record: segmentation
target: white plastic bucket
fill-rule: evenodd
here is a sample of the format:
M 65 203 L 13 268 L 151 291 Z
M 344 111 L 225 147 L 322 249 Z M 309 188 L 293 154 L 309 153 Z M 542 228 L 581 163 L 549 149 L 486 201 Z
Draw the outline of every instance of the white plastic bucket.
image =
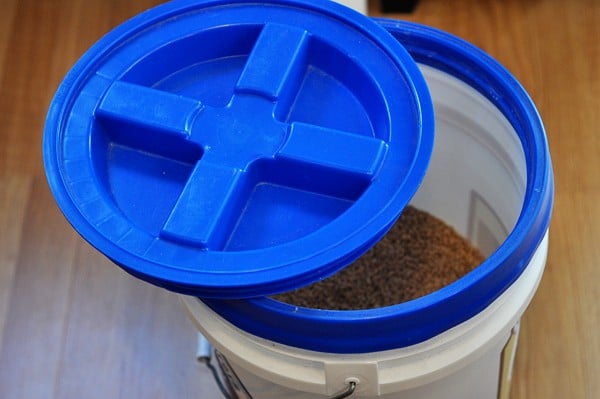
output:
M 521 86 L 498 64 L 479 50 L 450 35 L 414 24 L 380 20 L 384 25 L 411 53 L 420 66 L 428 84 L 435 107 L 436 143 L 428 173 L 413 201 L 414 205 L 444 220 L 480 248 L 487 258 L 481 266 L 458 281 L 437 292 L 407 303 L 375 310 L 343 312 L 308 310 L 281 304 L 266 298 L 233 301 L 205 300 L 181 296 L 194 323 L 220 353 L 226 376 L 240 398 L 268 399 L 283 398 L 308 399 L 335 397 L 351 383 L 357 383 L 352 397 L 414 399 L 486 399 L 507 398 L 520 319 L 536 290 L 544 269 L 548 245 L 547 232 L 552 204 L 552 172 L 543 128 L 533 105 Z M 382 345 L 366 343 L 376 350 L 364 350 L 361 340 L 355 339 L 356 349 L 343 350 L 357 331 L 348 328 L 343 334 L 344 323 L 363 318 L 357 329 L 381 325 L 398 331 L 397 340 L 381 333 Z M 303 316 L 314 336 L 299 342 L 292 332 L 279 334 L 278 330 L 293 329 L 287 326 L 287 317 L 300 323 Z M 319 327 L 324 338 L 319 341 Z
M 345 5 L 354 9 L 364 14 L 367 12 L 367 0 L 335 0 L 339 3 Z

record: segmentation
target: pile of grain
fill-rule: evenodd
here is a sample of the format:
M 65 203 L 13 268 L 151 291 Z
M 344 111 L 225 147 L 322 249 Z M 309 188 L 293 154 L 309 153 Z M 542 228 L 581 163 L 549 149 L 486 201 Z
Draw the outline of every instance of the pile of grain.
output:
M 355 262 L 336 274 L 322 281 L 294 291 L 274 296 L 277 300 L 303 307 L 344 310 L 376 308 L 404 302 L 425 295 L 441 288 L 457 280 L 479 265 L 484 259 L 483 255 L 452 228 L 428 213 L 408 206 L 396 223 L 383 239 Z

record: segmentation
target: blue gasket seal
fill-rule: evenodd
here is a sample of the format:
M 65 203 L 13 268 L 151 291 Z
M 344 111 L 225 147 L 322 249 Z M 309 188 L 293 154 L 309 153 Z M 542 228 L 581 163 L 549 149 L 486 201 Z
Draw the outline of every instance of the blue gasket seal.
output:
M 307 284 L 336 272 L 371 247 L 389 229 L 418 187 L 426 171 L 433 144 L 433 110 L 425 82 L 412 58 L 381 26 L 358 13 L 329 1 L 285 0 L 264 1 L 184 0 L 171 2 L 142 13 L 108 33 L 79 60 L 61 84 L 50 106 L 44 132 L 44 160 L 48 181 L 59 206 L 71 224 L 92 245 L 130 273 L 146 281 L 177 292 L 210 298 L 249 298 L 281 292 Z
M 292 306 L 269 298 L 225 301 L 202 300 L 221 316 L 246 332 L 283 344 L 305 349 L 331 353 L 363 353 L 396 349 L 420 343 L 454 327 L 479 313 L 494 301 L 522 274 L 547 231 L 550 221 L 554 195 L 553 173 L 546 135 L 541 119 L 530 97 L 514 77 L 494 59 L 476 47 L 450 34 L 418 24 L 384 19 L 377 19 L 409 52 L 416 61 L 453 75 L 479 91 L 501 110 L 518 134 L 523 147 L 527 169 L 527 184 L 523 208 L 514 229 L 500 247 L 475 270 L 452 284 L 423 297 L 393 306 L 366 310 L 344 311 L 319 310 Z

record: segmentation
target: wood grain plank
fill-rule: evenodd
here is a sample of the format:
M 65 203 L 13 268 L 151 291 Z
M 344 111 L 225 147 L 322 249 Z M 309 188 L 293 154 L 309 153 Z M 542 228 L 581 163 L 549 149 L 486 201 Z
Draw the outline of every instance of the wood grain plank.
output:
M 555 170 L 558 191 L 571 192 L 591 189 L 592 193 L 600 187 L 600 175 L 598 171 L 600 147 L 600 136 L 598 132 L 600 125 L 600 25 L 600 2 L 581 0 L 572 2 L 566 7 L 558 7 L 547 1 L 538 5 L 532 27 L 543 40 L 540 44 L 540 70 L 543 80 L 539 89 L 545 93 L 539 106 L 546 128 L 552 153 L 558 166 Z
M 148 285 L 125 273 L 84 242 L 77 249 L 70 311 L 56 394 L 56 398 L 182 398 L 211 397 L 214 392 L 214 383 L 204 367 L 195 361 L 196 334 L 176 296 L 162 289 Z
M 2 341 L 0 349 L 0 398 L 53 398 L 55 379 L 57 374 L 64 334 L 66 317 L 70 302 L 70 287 L 73 276 L 72 268 L 77 238 L 58 210 L 43 179 L 35 178 L 27 203 L 26 214 L 22 227 L 19 255 L 8 302 L 9 308 L 4 325 Z
M 600 338 L 599 273 L 600 251 L 598 246 L 600 213 L 600 139 L 597 132 L 600 127 L 600 80 L 598 76 L 600 65 L 600 3 L 592 1 L 575 1 L 564 7 L 546 1 L 537 5 L 532 15 L 530 36 L 539 37 L 539 71 L 541 78 L 538 89 L 538 107 L 545 123 L 554 164 L 556 184 L 556 201 L 551 230 L 549 259 L 546 273 L 533 304 L 523 320 L 523 340 L 518 354 L 515 372 L 514 398 L 544 397 L 549 398 L 573 397 L 592 398 L 600 396 Z
M 40 151 L 40 142 L 47 109 L 55 90 L 66 73 L 81 55 L 96 41 L 112 28 L 128 18 L 159 2 L 155 1 L 89 1 L 81 0 L 49 1 L 21 0 L 17 4 L 9 25 L 13 27 L 6 40 L 6 63 L 3 63 L 3 72 L 0 76 L 0 86 L 3 92 L 0 98 L 0 124 L 3 128 L 0 150 L 0 173 L 40 174 L 42 170 Z M 10 18 L 10 13 L 7 13 L 6 19 Z
M 556 202 L 557 209 L 569 209 L 569 212 L 556 212 L 553 219 L 548 260 L 542 283 L 522 322 L 522 334 L 516 362 L 513 398 L 541 397 L 546 398 L 595 398 L 600 392 L 600 386 L 597 377 L 600 373 L 600 341 L 599 337 L 600 315 L 600 289 L 598 285 L 600 278 L 600 248 L 597 241 L 600 236 L 600 190 L 596 192 L 557 193 Z M 575 228 L 579 234 L 558 234 L 567 231 L 574 232 Z
M 9 37 L 13 30 L 15 20 L 14 16 L 16 8 L 17 0 L 4 0 L 2 3 L 2 11 L 0 14 L 0 75 L 1 77 L 6 66 L 7 51 L 6 50 Z
M 0 344 L 2 341 L 3 334 L 5 330 L 5 322 L 9 308 L 9 299 L 11 295 L 14 276 L 17 265 L 22 237 L 22 229 L 21 227 L 24 223 L 27 200 L 29 198 L 32 184 L 31 179 L 26 177 L 7 176 L 5 177 L 0 177 L 0 231 L 0 252 Z
M 0 124 L 3 128 L 0 149 L 0 173 L 25 174 L 32 175 L 41 171 L 41 160 L 39 146 L 45 113 L 48 103 L 48 95 L 50 91 L 48 85 L 50 75 L 48 65 L 48 61 L 57 45 L 53 40 L 61 10 L 52 2 L 35 2 L 35 6 L 27 1 L 20 1 L 17 5 L 14 15 L 11 34 L 7 36 L 5 65 L 0 80 L 2 91 L 0 98 Z

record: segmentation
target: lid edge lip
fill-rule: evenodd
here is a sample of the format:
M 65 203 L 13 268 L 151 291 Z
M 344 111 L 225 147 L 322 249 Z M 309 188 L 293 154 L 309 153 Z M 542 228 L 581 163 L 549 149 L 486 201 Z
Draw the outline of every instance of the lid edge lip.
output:
M 339 353 L 363 353 L 405 347 L 422 342 L 468 319 L 482 310 L 510 286 L 522 273 L 548 230 L 553 204 L 554 181 L 551 162 L 545 130 L 538 112 L 530 97 L 516 78 L 493 58 L 471 44 L 451 34 L 416 23 L 375 18 L 392 33 L 404 33 L 414 41 L 427 42 L 436 41 L 437 45 L 446 46 L 450 53 L 433 55 L 428 51 L 419 56 L 416 48 L 406 47 L 417 61 L 431 66 L 456 72 L 456 61 L 450 58 L 458 55 L 470 63 L 477 64 L 477 69 L 502 84 L 514 105 L 506 106 L 519 114 L 512 118 L 507 116 L 511 123 L 525 123 L 519 127 L 527 132 L 519 132 L 522 142 L 525 147 L 528 172 L 527 191 L 523 209 L 516 226 L 499 249 L 482 264 L 483 271 L 477 279 L 487 281 L 482 290 L 475 287 L 480 281 L 470 281 L 471 277 L 462 279 L 429 295 L 404 303 L 383 308 L 363 310 L 341 311 L 300 308 L 268 298 L 258 298 L 245 301 L 202 301 L 227 320 L 249 332 L 274 341 L 316 351 Z M 305 323 L 321 323 L 321 329 L 345 332 L 334 341 L 324 338 L 321 342 L 314 337 L 305 339 L 288 330 L 288 337 L 281 337 L 281 333 L 246 323 L 243 314 L 251 314 L 262 319 L 272 312 Z M 445 315 L 456 311 L 453 304 L 464 303 L 467 297 L 480 302 L 459 314 L 449 318 Z M 406 327 L 401 338 L 398 333 L 382 336 L 380 328 L 386 331 L 386 323 Z M 491 97 L 477 78 L 466 82 L 472 84 L 497 106 L 499 100 Z M 378 342 L 368 341 L 369 336 L 356 331 L 360 327 L 379 332 Z M 500 278 L 499 284 L 490 284 L 489 279 Z M 459 286 L 463 292 L 458 293 L 453 289 Z M 419 328 L 428 321 L 432 324 Z
M 60 152 L 55 141 L 59 139 L 65 123 L 66 111 L 72 106 L 73 94 L 83 85 L 99 62 L 118 47 L 121 40 L 128 39 L 132 32 L 136 34 L 165 18 L 164 11 L 169 11 L 166 15 L 175 15 L 183 10 L 192 9 L 197 6 L 197 2 L 186 0 L 180 2 L 173 8 L 166 4 L 150 9 L 126 21 L 107 33 L 87 51 L 80 58 L 60 84 L 54 96 L 45 122 L 43 143 L 44 153 L 44 163 L 47 181 L 57 201 L 62 212 L 70 223 L 81 236 L 93 246 L 104 253 L 109 252 L 114 253 L 121 252 L 118 246 L 106 252 L 106 247 L 112 243 L 102 244 L 109 240 L 92 225 L 87 220 L 80 212 L 64 183 L 65 182 L 59 160 Z M 401 58 L 390 49 L 389 43 L 385 42 L 383 46 L 378 43 L 382 50 L 391 54 L 394 64 L 399 68 L 404 68 Z M 325 7 L 315 5 L 311 3 L 295 0 L 284 0 L 290 4 L 310 4 L 311 8 L 325 10 L 332 16 L 336 16 Z M 401 210 L 412 196 L 414 192 L 407 196 L 398 194 L 389 202 L 405 202 L 400 208 Z M 353 27 L 359 28 L 363 34 L 367 34 L 371 39 L 377 36 L 355 21 L 351 21 Z M 362 238 L 363 243 L 357 250 L 362 253 L 375 243 L 371 239 Z M 415 96 L 414 100 L 419 107 L 427 107 L 431 99 Z M 134 26 L 131 21 L 142 20 L 149 17 L 143 26 Z M 216 5 L 226 3 L 222 0 L 212 0 L 205 3 Z M 177 288 L 179 281 L 172 284 L 166 282 L 163 286 Z M 376 217 L 390 219 L 390 215 L 377 214 Z M 364 235 L 364 228 L 354 236 Z M 347 8 L 336 4 L 335 8 Z M 352 15 L 360 15 L 351 9 Z M 57 129 L 58 133 L 48 133 Z M 388 209 L 395 217 L 399 216 Z M 414 176 L 419 182 L 421 177 Z M 348 254 L 354 257 L 354 251 Z M 254 293 L 249 296 L 255 296 L 260 294 Z M 422 119 L 418 125 L 423 126 Z M 376 23 L 371 26 L 379 27 Z M 426 157 L 428 163 L 429 153 Z M 433 127 L 430 134 L 433 135 Z M 375 223 L 371 220 L 369 224 Z M 190 292 L 199 293 L 193 290 Z M 390 37 L 389 41 L 394 40 Z

